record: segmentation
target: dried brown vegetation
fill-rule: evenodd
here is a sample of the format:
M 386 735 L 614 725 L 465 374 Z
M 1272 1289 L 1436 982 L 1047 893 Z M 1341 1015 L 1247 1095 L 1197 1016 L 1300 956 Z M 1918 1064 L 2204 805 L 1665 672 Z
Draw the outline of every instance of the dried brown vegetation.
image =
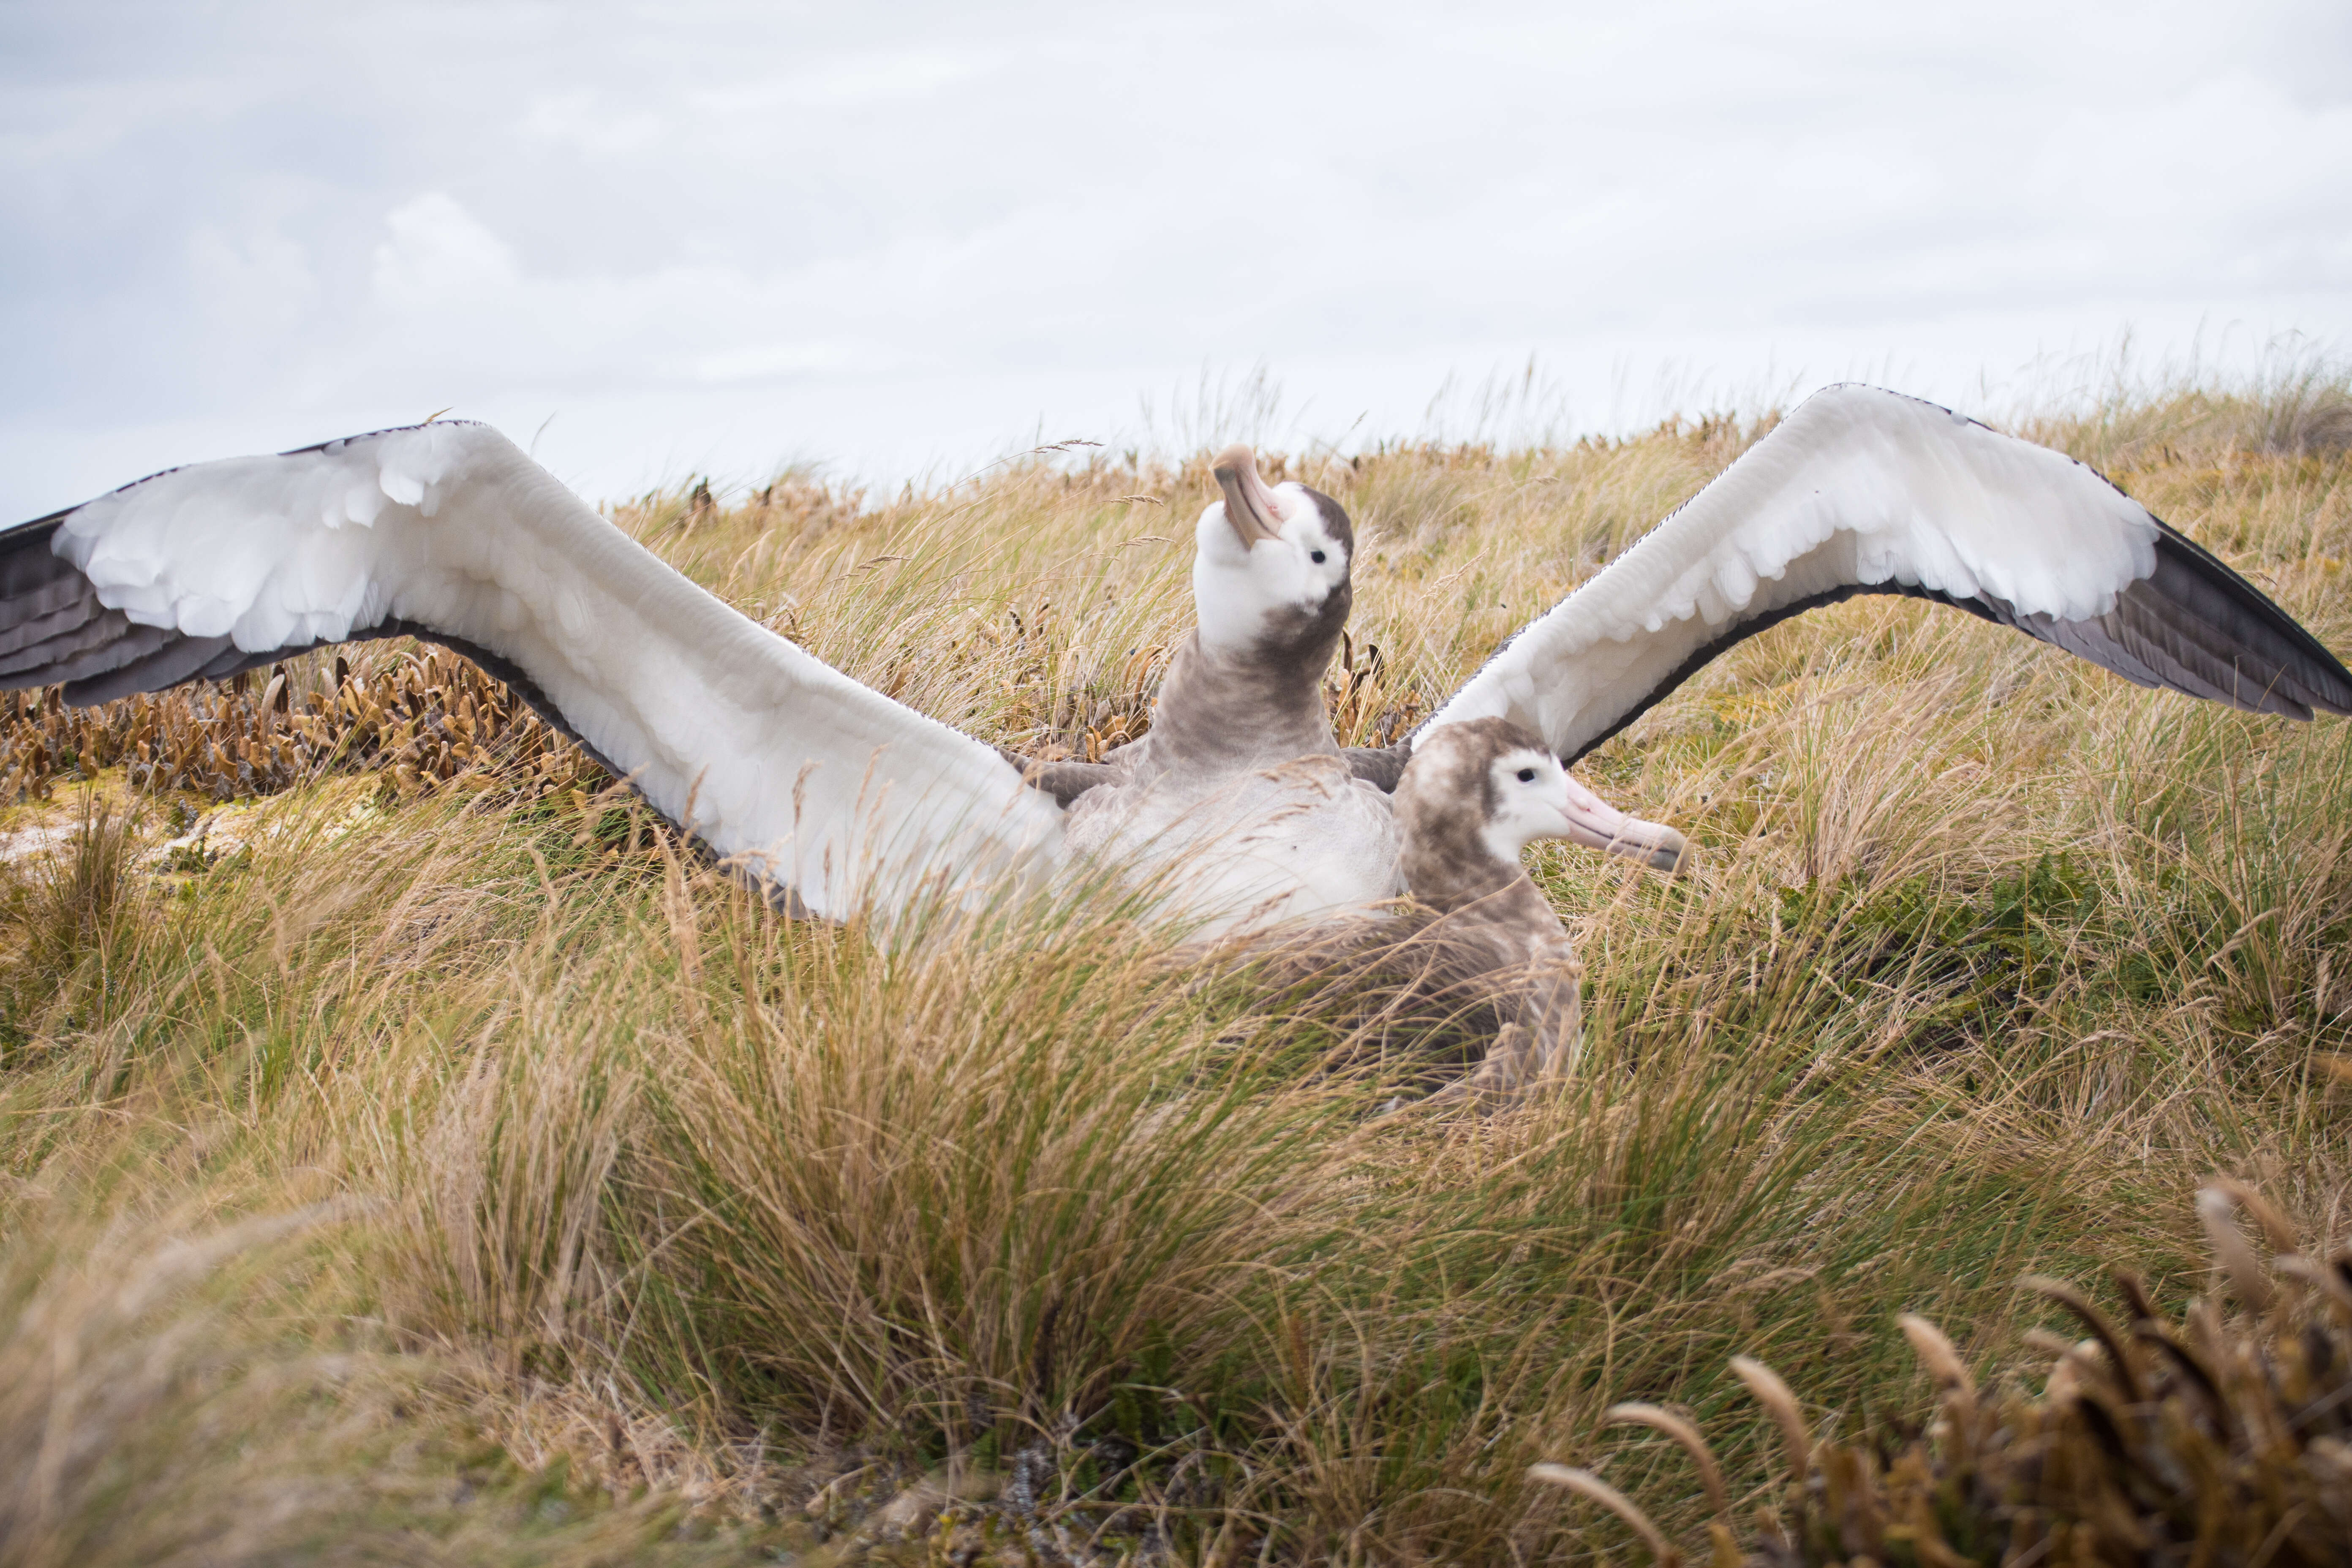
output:
M 1982 1384 L 1939 1328 L 1916 1314 L 1901 1318 L 1904 1334 L 1939 1394 L 1932 1426 L 1815 1446 L 1790 1390 L 1761 1363 L 1735 1357 L 1732 1366 L 1780 1427 L 1789 1484 L 1767 1489 L 1751 1529 L 1736 1532 L 1716 1457 L 1695 1426 L 1651 1405 L 1619 1405 L 1604 1414 L 1612 1424 L 1648 1426 L 1679 1445 L 1698 1472 L 1712 1509 L 1709 1554 L 1723 1568 L 1801 1568 L 1860 1561 L 1928 1568 L 1990 1562 L 2333 1568 L 2352 1560 L 2352 1247 L 2314 1259 L 2279 1211 L 2251 1188 L 2225 1179 L 2197 1196 L 2214 1254 L 2215 1289 L 2172 1319 L 2133 1271 L 2116 1272 L 2120 1323 L 2065 1281 L 2029 1277 L 2024 1288 L 2063 1308 L 2087 1336 L 2076 1342 L 2037 1330 L 2032 1342 L 2056 1358 L 2040 1371 L 2040 1391 L 2017 1379 Z M 1531 1475 L 1597 1502 L 1624 1521 L 1668 1568 L 1682 1553 L 1640 1507 L 1586 1470 L 1542 1464 Z M 2256 1216 L 2276 1255 L 2266 1271 L 2237 1226 L 2240 1203 Z
M 60 778 L 90 780 L 118 766 L 131 790 L 148 794 L 194 794 L 219 801 L 281 792 L 335 770 L 378 775 L 408 795 L 487 763 L 503 786 L 533 796 L 554 789 L 597 788 L 611 781 L 499 683 L 452 652 L 429 648 L 363 652 L 357 674 L 349 656 L 319 653 L 234 678 L 88 709 L 67 708 L 58 690 L 7 694 L 5 729 L 0 729 L 0 799 L 47 798 Z
M 304 657 L 273 678 L 74 717 L 33 703 L 8 726 L 13 853 L 0 875 L 0 1562 L 926 1560 L 1465 1562 L 1632 1559 L 1643 1551 L 1619 1518 L 1527 1477 L 1538 1461 L 1579 1464 L 1683 1540 L 1717 1511 L 1676 1446 L 1591 1437 L 1611 1406 L 1644 1404 L 1710 1434 L 1736 1521 L 1780 1495 L 1786 1433 L 1727 1365 L 1736 1353 L 1776 1368 L 1810 1447 L 1899 1456 L 1939 1396 L 1898 1320 L 1939 1323 L 1989 1412 L 2049 1394 L 2037 1333 L 2076 1320 L 2015 1282 L 2130 1269 L 2194 1351 L 2209 1244 L 2187 1203 L 2215 1171 L 2260 1186 L 2318 1259 L 2346 1240 L 2352 1104 L 2352 724 L 2288 725 L 2137 690 L 1997 628 L 1915 604 L 1853 602 L 1743 645 L 1587 762 L 1596 789 L 1689 832 L 1703 858 L 1679 880 L 1549 847 L 1533 868 L 1583 943 L 1588 1065 L 1561 1097 L 1498 1118 L 1377 1116 L 1414 1040 L 1372 1001 L 1182 972 L 1117 902 L 1002 909 L 891 952 L 850 930 L 791 925 L 673 846 L 496 689 L 448 660 L 395 646 Z M 653 496 L 615 515 L 683 571 L 858 678 L 995 742 L 1085 755 L 1133 732 L 1188 607 L 1189 521 L 1211 491 L 1202 468 L 1099 454 L 1009 465 L 967 485 L 873 501 L 789 478 L 764 493 Z M 1330 695 L 1350 741 L 1389 733 L 1733 458 L 1762 422 L 1718 419 L 1626 441 L 1525 449 L 1416 446 L 1294 463 L 1360 521 L 1354 637 Z M 2335 647 L 2352 647 L 2352 462 L 2252 390 L 2202 389 L 2037 426 L 2252 574 Z M 218 808 L 244 847 L 150 871 L 160 839 Z

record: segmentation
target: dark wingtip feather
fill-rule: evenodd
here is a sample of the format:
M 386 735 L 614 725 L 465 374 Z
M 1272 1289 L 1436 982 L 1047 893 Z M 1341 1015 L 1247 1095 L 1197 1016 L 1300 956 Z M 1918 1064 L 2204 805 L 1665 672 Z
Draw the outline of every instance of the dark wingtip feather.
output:
M 5 615 L 5 606 L 24 598 L 45 595 L 53 597 L 58 584 L 81 576 L 70 563 L 54 553 L 53 540 L 68 510 L 0 530 L 0 615 Z
M 2352 717 L 2352 673 L 2318 638 L 2244 577 L 2187 536 L 2159 521 L 2157 572 L 2127 591 L 2117 614 L 2135 609 L 2140 635 L 2168 634 L 2169 651 L 2185 665 L 2205 664 L 2204 674 L 2222 688 L 2221 700 L 2251 709 L 2307 718 L 2312 709 Z
M 63 700 L 74 707 L 93 706 L 137 693 L 162 690 L 203 675 L 205 666 L 234 647 L 229 637 L 194 638 L 168 633 L 159 647 L 134 658 L 86 675 L 70 669 L 55 671 L 52 678 L 64 680 Z
M 68 510 L 0 531 L 0 689 L 20 689 L 56 683 L 59 669 L 88 662 L 121 636 L 128 623 L 118 614 L 105 610 L 89 579 L 53 549 L 56 535 Z
M 191 679 L 223 676 L 278 656 L 272 653 L 247 654 L 236 649 L 228 637 L 190 638 L 173 629 L 136 625 L 120 611 L 105 608 L 88 577 L 54 549 L 58 530 L 74 508 L 0 531 L 0 690 L 63 685 L 63 700 L 73 707 L 92 706 L 133 693 L 158 690 Z

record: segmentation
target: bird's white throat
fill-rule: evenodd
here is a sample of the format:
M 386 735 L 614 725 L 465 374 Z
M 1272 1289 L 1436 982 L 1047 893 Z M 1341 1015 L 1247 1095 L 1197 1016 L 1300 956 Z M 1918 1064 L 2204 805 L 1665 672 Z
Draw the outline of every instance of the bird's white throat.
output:
M 1345 542 L 1334 536 L 1313 496 L 1297 483 L 1284 483 L 1270 489 L 1280 532 L 1245 544 L 1222 501 L 1209 506 L 1197 522 L 1193 583 L 1202 650 L 1217 658 L 1239 657 L 1258 647 L 1286 626 L 1313 619 L 1347 578 L 1349 558 Z

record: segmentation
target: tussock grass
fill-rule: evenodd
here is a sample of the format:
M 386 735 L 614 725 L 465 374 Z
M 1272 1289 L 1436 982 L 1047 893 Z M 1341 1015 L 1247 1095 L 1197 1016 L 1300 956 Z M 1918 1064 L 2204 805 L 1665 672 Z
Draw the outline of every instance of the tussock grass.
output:
M 2021 1287 L 2066 1310 L 2084 1339 L 2036 1331 L 2036 1348 L 2054 1354 L 2039 1394 L 1980 1382 L 1933 1321 L 1910 1312 L 1898 1319 L 1906 1341 L 1940 1390 L 1934 1426 L 1876 1435 L 1875 1443 L 1816 1442 L 1793 1392 L 1765 1363 L 1737 1357 L 1734 1369 L 1780 1431 L 1787 1484 L 1759 1508 L 1754 1550 L 1739 1552 L 1717 1466 L 1702 1433 L 1688 1422 L 1644 1403 L 1612 1406 L 1604 1424 L 1649 1427 L 1687 1454 L 1709 1499 L 1709 1556 L 1727 1568 L 1780 1568 L 1868 1559 L 1925 1563 L 2035 1560 L 2341 1563 L 2352 1537 L 2352 1248 L 2315 1259 L 2283 1214 L 2246 1184 L 2224 1178 L 2198 1193 L 2196 1206 L 2213 1250 L 2216 1286 L 2176 1323 L 2127 1268 L 2116 1271 L 2119 1321 L 2068 1281 L 2029 1276 Z M 1545 1463 L 1530 1475 L 1603 1507 L 1635 1531 L 1656 1561 L 1672 1568 L 1679 1549 L 1637 1504 L 1589 1471 Z M 2274 1255 L 2267 1271 L 2237 1224 L 2240 1206 L 2249 1209 Z
M 2136 689 L 2014 636 L 1923 605 L 1855 601 L 1746 643 L 1586 762 L 1596 789 L 1689 831 L 1703 858 L 1676 881 L 1552 846 L 1535 863 L 1587 962 L 1588 1068 L 1558 1099 L 1496 1118 L 1378 1112 L 1447 1027 L 1368 995 L 1267 987 L 1245 966 L 1189 973 L 1128 900 L 956 918 L 912 947 L 780 921 L 540 739 L 496 692 L 394 647 L 290 661 L 284 687 L 167 700 L 230 705 L 265 770 L 136 778 L 36 705 L 10 738 L 46 750 L 0 889 L 0 1293 L 7 1303 L 0 1559 L 528 1561 L 1164 1557 L 1178 1561 L 1532 1561 L 1633 1551 L 1616 1516 L 1526 1476 L 1539 1460 L 1586 1466 L 1681 1537 L 1712 1512 L 1676 1447 L 1595 1436 L 1610 1405 L 1643 1400 L 1694 1416 L 1718 1447 L 1736 1509 L 1779 1484 L 1781 1436 L 1727 1363 L 1750 1353 L 1779 1371 L 1822 1442 L 1864 1444 L 1933 1404 L 1897 1315 L 1935 1321 L 1977 1377 L 2040 1379 L 2031 1332 L 2067 1321 L 2016 1281 L 2128 1268 L 2176 1317 L 2207 1276 L 2188 1195 L 2217 1171 L 2258 1184 L 2320 1254 L 2346 1237 L 2352 1002 L 2352 727 L 2255 719 Z M 1191 521 L 1212 490 L 1204 462 L 1094 454 L 1011 464 L 956 488 L 875 500 L 792 475 L 758 492 L 645 497 L 614 516 L 685 571 L 864 680 L 992 741 L 1088 756 L 1139 732 L 1164 658 L 1187 626 Z M 1769 426 L 1769 417 L 1676 422 L 1637 440 L 1506 450 L 1432 444 L 1287 461 L 1358 518 L 1357 624 L 1328 692 L 1348 740 L 1392 737 L 1530 615 L 1597 569 Z M 2352 647 L 2352 460 L 2325 436 L 2343 378 L 2324 366 L 2243 387 L 2171 387 L 2037 426 L 2252 574 L 2334 647 Z M 156 855 L 228 782 L 261 791 L 232 853 Z M 122 710 L 91 733 L 189 733 L 194 712 Z

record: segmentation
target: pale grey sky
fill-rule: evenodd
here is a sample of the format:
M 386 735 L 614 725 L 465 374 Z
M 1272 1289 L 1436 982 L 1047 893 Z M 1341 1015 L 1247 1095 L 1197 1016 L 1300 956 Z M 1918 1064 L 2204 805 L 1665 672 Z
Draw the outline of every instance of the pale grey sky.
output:
M 0 518 L 35 515 L 162 466 L 410 422 L 444 406 L 499 424 L 590 495 L 609 496 L 698 471 L 751 481 L 796 458 L 876 479 L 962 471 L 1040 437 L 1126 441 L 1209 433 L 1169 412 L 1263 365 L 1286 397 L 1265 438 L 1356 440 L 1423 427 L 1433 394 L 1535 362 L 1578 427 L 1612 427 L 1717 398 L 1795 391 L 1853 374 L 1978 407 L 2011 395 L 2030 362 L 2054 386 L 2129 329 L 2142 356 L 2239 356 L 2281 331 L 2352 348 L 2352 7 L 2335 4 L 1303 6 L 642 4 L 0 4 L 0 321 L 10 373 L 0 414 Z

